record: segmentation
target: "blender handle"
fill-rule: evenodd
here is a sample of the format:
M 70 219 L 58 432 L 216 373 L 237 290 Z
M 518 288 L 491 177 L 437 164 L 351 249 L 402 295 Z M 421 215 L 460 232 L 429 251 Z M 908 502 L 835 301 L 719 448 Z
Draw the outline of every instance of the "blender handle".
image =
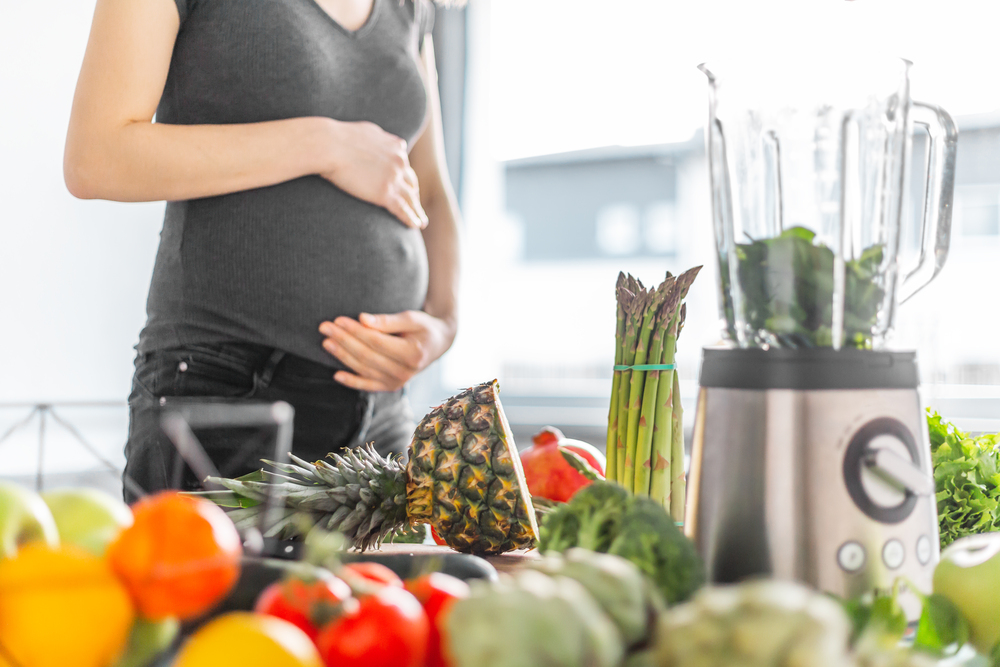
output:
M 949 250 L 954 191 L 955 165 L 958 132 L 950 115 L 940 107 L 915 101 L 911 104 L 911 119 L 926 128 L 930 141 L 921 229 L 920 253 L 916 267 L 903 278 L 899 291 L 899 303 L 905 302 L 933 280 L 944 265 Z

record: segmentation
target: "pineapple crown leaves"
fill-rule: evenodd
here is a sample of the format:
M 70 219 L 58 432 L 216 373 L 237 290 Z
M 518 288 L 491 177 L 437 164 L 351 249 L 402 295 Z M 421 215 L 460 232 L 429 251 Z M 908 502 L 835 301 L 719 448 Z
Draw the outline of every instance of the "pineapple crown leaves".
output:
M 261 528 L 266 537 L 278 531 L 284 535 L 302 533 L 303 518 L 309 518 L 309 524 L 343 533 L 360 550 L 379 545 L 386 536 L 406 523 L 406 473 L 400 458 L 380 456 L 370 443 L 341 454 L 332 453 L 327 456 L 333 463 L 323 460 L 310 463 L 290 454 L 291 463 L 283 464 L 264 460 L 274 471 L 263 470 L 253 475 L 254 479 L 209 479 L 236 494 L 262 503 L 272 498 L 287 511 L 277 514 L 278 521 Z M 263 506 L 235 510 L 242 523 L 261 519 Z M 293 525 L 293 518 L 299 518 L 298 525 Z

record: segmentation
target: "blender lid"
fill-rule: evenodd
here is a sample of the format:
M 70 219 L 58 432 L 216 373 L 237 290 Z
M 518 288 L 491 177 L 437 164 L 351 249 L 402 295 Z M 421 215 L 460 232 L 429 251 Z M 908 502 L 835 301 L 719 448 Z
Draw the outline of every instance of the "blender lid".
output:
M 829 348 L 786 349 L 736 348 L 704 348 L 700 380 L 701 387 L 762 390 L 777 389 L 815 390 L 842 389 L 915 389 L 920 385 L 914 351 L 893 352 L 850 349 L 836 350 Z

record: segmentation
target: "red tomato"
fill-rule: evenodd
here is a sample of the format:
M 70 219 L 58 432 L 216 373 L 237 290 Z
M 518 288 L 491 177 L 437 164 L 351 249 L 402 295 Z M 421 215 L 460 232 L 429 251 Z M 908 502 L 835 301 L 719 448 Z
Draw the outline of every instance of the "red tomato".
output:
M 271 615 L 289 621 L 306 632 L 315 643 L 320 627 L 337 615 L 352 608 L 345 602 L 353 601 L 350 587 L 341 578 L 331 577 L 309 581 L 293 578 L 289 578 L 276 582 L 265 588 L 256 601 L 254 608 L 256 612 Z
M 389 568 L 379 563 L 373 562 L 356 562 L 344 564 L 343 569 L 350 573 L 374 583 L 388 586 L 403 587 L 403 580 Z
M 428 646 L 429 624 L 426 614 L 415 597 L 403 589 L 393 586 L 383 586 L 374 593 L 360 598 L 360 604 L 355 611 L 347 613 L 320 629 L 317 645 L 327 667 L 422 667 Z
M 406 582 L 406 589 L 412 593 L 422 605 L 430 623 L 430 633 L 425 667 L 448 667 L 452 664 L 447 654 L 443 623 L 448 611 L 455 600 L 468 597 L 471 591 L 467 583 L 455 577 L 439 572 L 434 572 Z

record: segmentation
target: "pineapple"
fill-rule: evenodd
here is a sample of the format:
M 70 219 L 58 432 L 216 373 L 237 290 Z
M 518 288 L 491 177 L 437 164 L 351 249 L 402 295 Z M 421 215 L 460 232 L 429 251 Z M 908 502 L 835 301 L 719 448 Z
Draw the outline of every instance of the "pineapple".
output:
M 495 554 L 533 546 L 538 531 L 535 514 L 510 429 L 499 400 L 497 380 L 464 390 L 430 412 L 419 422 L 410 445 L 408 462 L 380 456 L 371 444 L 342 454 L 329 453 L 332 463 L 324 460 L 312 464 L 293 456 L 291 465 L 268 462 L 276 471 L 262 470 L 239 479 L 208 478 L 229 491 L 208 491 L 203 494 L 230 510 L 230 516 L 240 529 L 259 525 L 263 514 L 267 513 L 264 537 L 292 537 L 315 525 L 345 534 L 359 550 L 378 545 L 389 533 L 409 525 L 429 523 L 454 550 L 479 554 Z

